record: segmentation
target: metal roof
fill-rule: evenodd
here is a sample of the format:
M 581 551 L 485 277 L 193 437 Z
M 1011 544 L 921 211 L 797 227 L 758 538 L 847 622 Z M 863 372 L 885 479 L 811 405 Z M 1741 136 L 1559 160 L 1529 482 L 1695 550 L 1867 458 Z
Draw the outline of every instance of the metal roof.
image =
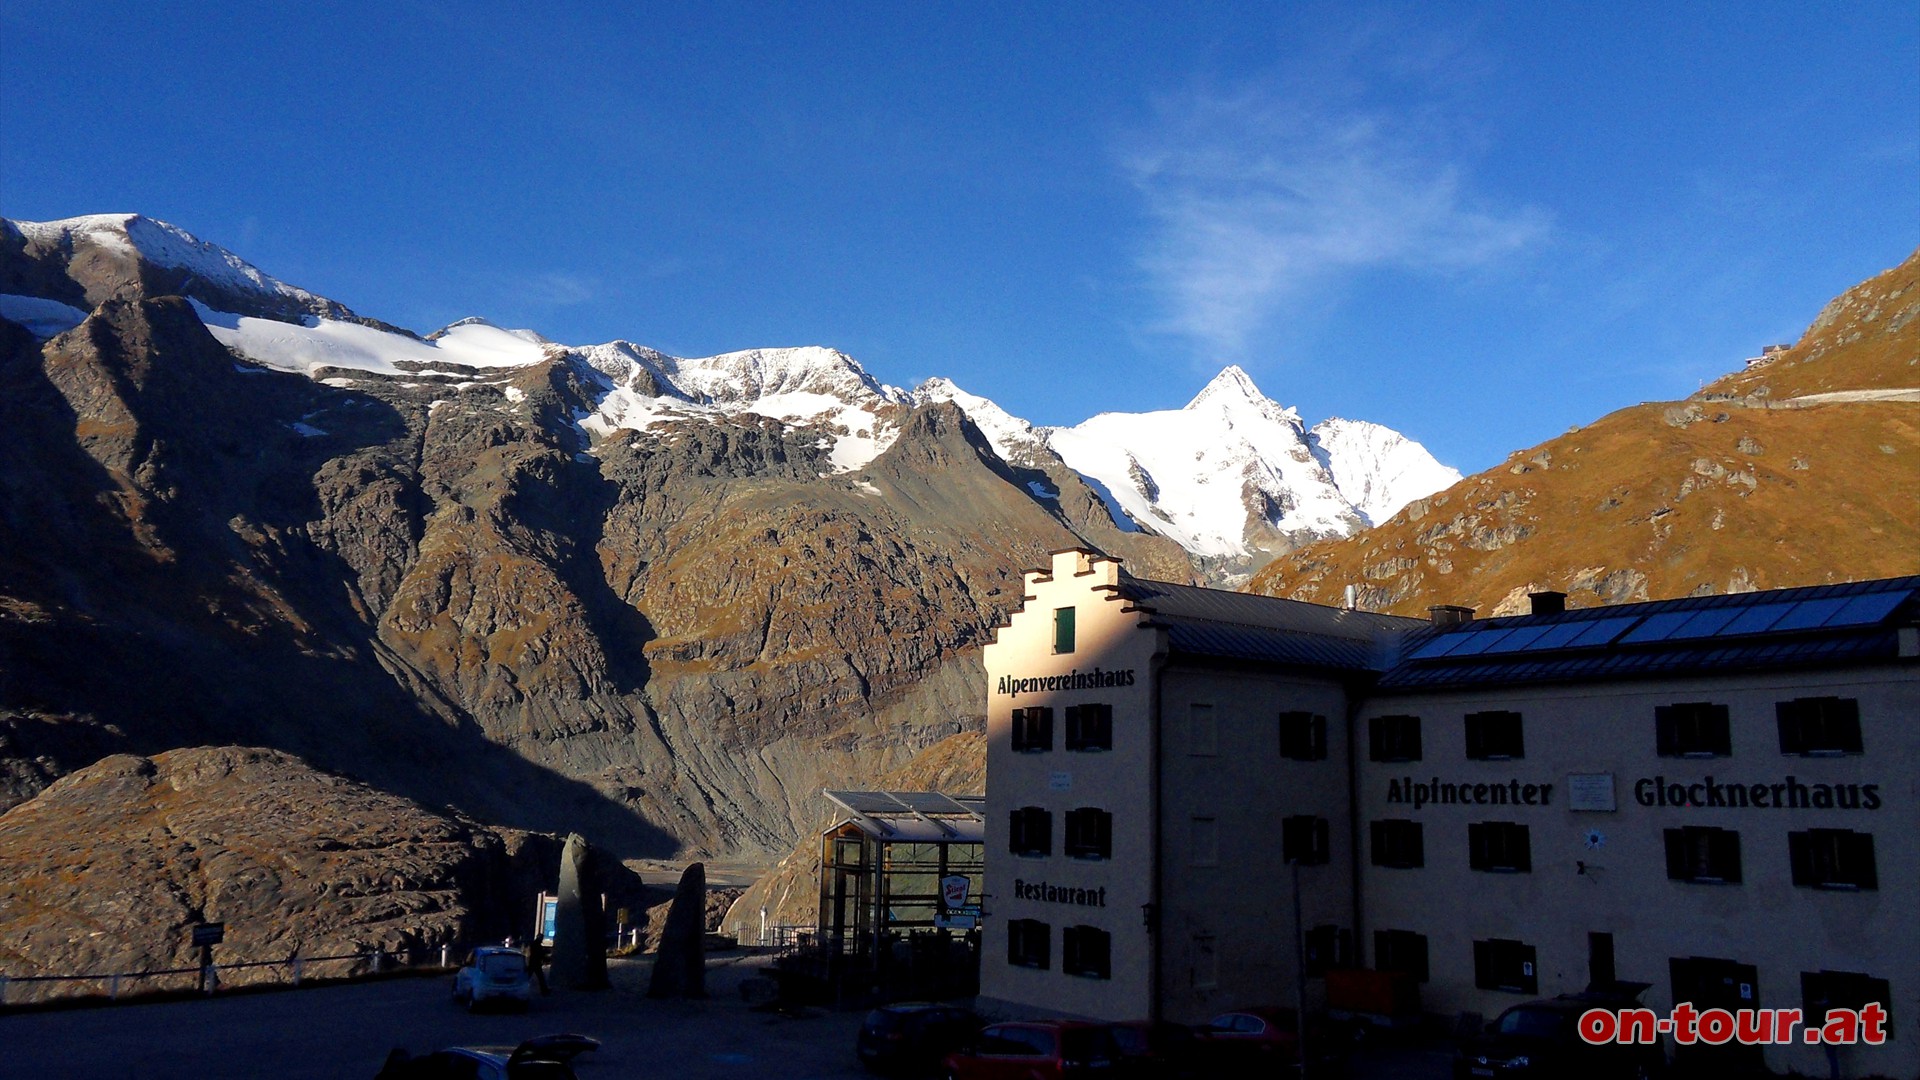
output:
M 1378 644 L 1386 635 L 1424 625 L 1418 620 L 1324 606 L 1299 601 L 1143 579 L 1122 574 L 1118 594 L 1152 615 L 1149 624 L 1164 627 L 1173 652 L 1229 659 L 1291 664 L 1356 671 L 1377 669 L 1385 654 Z
M 1412 689 L 1677 674 L 1872 661 L 1899 657 L 1898 628 L 1920 620 L 1920 575 L 1881 580 L 1651 602 L 1476 621 L 1415 631 L 1401 640 L 1399 654 L 1378 683 L 1382 689 Z
M 845 813 L 841 824 L 852 823 L 874 839 L 884 842 L 908 842 L 984 843 L 984 796 L 971 795 L 953 796 L 936 792 L 914 791 L 859 791 L 825 790 L 824 795 Z

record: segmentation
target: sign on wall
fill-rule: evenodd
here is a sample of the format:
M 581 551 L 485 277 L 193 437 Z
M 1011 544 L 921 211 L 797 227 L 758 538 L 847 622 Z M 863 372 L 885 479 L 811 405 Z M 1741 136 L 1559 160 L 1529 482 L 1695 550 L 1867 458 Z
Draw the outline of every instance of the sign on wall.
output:
M 1575 773 L 1567 775 L 1568 808 L 1573 811 L 1596 812 L 1613 812 L 1617 810 L 1614 773 Z

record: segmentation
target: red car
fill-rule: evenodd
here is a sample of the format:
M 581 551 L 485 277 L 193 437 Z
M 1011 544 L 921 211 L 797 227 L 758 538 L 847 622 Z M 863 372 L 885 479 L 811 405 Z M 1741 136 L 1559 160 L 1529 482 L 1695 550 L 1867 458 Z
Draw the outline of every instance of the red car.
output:
M 1096 1080 L 1115 1076 L 1117 1054 L 1107 1027 L 1080 1021 L 1002 1023 L 986 1027 L 962 1050 L 946 1057 L 944 1065 L 945 1080 Z
M 1220 1065 L 1275 1065 L 1298 1063 L 1298 1027 L 1295 1010 L 1288 1008 L 1262 1006 L 1249 1008 L 1215 1016 L 1205 1025 L 1194 1029 L 1194 1035 L 1201 1041 L 1207 1060 Z

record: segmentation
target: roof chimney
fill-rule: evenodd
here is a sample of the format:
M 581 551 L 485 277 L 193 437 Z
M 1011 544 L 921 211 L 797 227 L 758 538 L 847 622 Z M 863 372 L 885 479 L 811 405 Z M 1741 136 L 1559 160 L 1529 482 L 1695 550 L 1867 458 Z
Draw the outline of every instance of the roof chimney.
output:
M 1451 605 L 1438 605 L 1429 607 L 1432 625 L 1436 627 L 1446 627 L 1471 621 L 1475 613 L 1475 608 Z
M 1531 605 L 1531 613 L 1535 615 L 1548 615 L 1565 613 L 1566 607 L 1566 593 L 1551 591 L 1543 591 L 1528 594 Z

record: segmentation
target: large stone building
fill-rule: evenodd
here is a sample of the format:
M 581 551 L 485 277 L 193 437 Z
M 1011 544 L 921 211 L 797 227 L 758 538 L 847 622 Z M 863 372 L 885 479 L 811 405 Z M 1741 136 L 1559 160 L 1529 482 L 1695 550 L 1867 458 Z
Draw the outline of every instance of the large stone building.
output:
M 1920 817 L 1920 577 L 1569 611 L 1545 593 L 1531 615 L 1483 620 L 1443 607 L 1427 622 L 1137 579 L 1100 555 L 1068 550 L 1026 577 L 1025 602 L 988 648 L 987 885 L 982 998 L 1003 1012 L 1195 1021 L 1244 1004 L 1293 1002 L 1303 938 L 1309 1003 L 1324 999 L 1323 971 L 1352 966 L 1411 972 L 1427 1013 L 1494 1015 L 1512 1003 L 1618 981 L 1649 983 L 1648 1006 L 1807 1007 L 1880 999 L 1893 1018 L 1889 1044 L 1840 1052 L 1850 1073 L 1920 1074 L 1920 1045 L 1904 1029 L 1920 1011 Z M 1817 1046 L 1720 1051 L 1824 1075 L 1829 1061 Z M 1293 881 L 1299 881 L 1302 935 L 1295 935 Z

